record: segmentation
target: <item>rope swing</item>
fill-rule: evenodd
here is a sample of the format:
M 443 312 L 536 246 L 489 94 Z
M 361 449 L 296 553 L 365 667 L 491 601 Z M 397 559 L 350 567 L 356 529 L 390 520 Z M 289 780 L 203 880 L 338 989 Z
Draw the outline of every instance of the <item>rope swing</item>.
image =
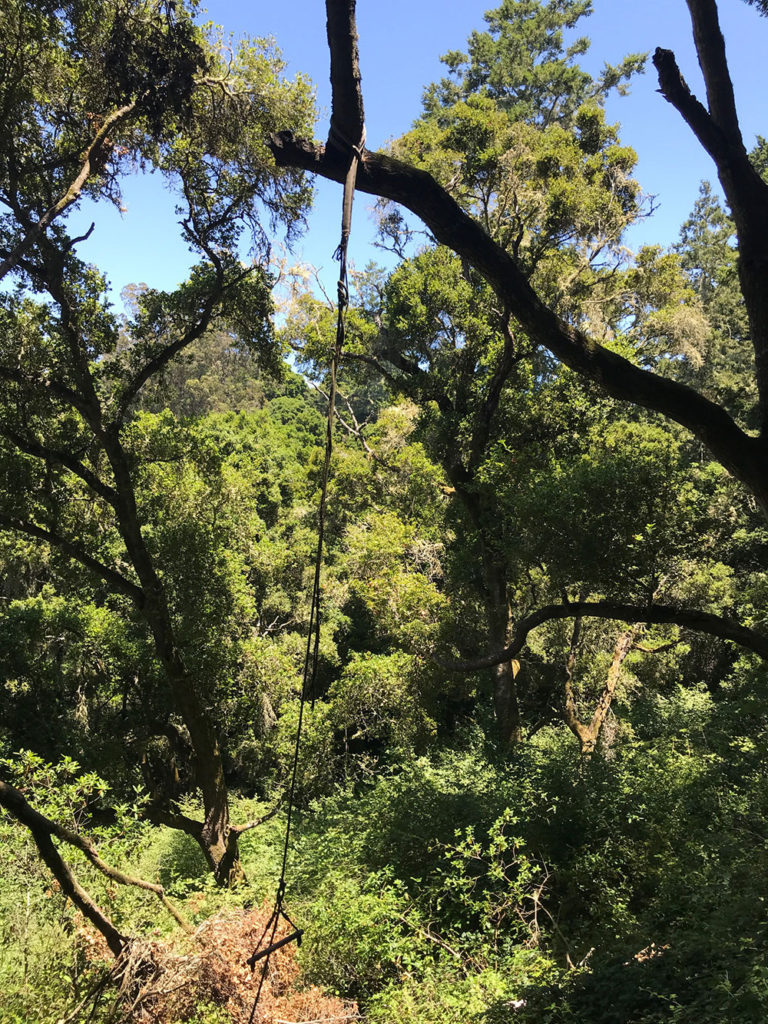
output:
M 331 133 L 336 144 L 350 153 L 349 165 L 344 185 L 342 216 L 341 241 L 334 254 L 340 265 L 338 287 L 336 336 L 331 362 L 325 452 L 318 515 L 318 536 L 307 639 L 304 662 L 299 711 L 287 806 L 287 815 L 280 876 L 272 912 L 253 953 L 247 961 L 252 970 L 261 962 L 261 973 L 248 1024 L 253 1022 L 273 953 L 294 941 L 300 946 L 304 930 L 294 925 L 285 908 L 286 870 L 298 773 L 300 749 L 305 706 L 308 699 L 314 704 L 320 640 L 320 577 L 322 565 L 328 485 L 332 458 L 338 367 L 344 346 L 346 313 L 349 300 L 347 265 L 347 252 L 357 171 L 365 142 L 364 126 L 359 144 L 352 144 L 332 127 Z M 278 941 L 275 937 L 281 918 L 293 930 Z

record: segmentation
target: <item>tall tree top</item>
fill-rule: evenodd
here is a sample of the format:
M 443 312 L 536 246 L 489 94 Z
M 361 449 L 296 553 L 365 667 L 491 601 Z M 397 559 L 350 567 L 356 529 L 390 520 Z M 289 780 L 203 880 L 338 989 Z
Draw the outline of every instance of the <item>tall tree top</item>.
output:
M 505 0 L 500 6 L 486 13 L 487 32 L 473 31 L 468 40 L 467 52 L 451 51 L 441 58 L 450 75 L 426 89 L 423 102 L 426 116 L 437 116 L 441 110 L 478 93 L 491 97 L 513 120 L 546 125 L 555 121 L 569 125 L 580 106 L 589 101 L 601 103 L 609 90 L 621 85 L 644 64 L 644 55 L 629 55 L 617 66 L 607 65 L 599 79 L 595 80 L 576 63 L 576 58 L 584 54 L 591 44 L 587 36 L 579 36 L 569 46 L 564 43 L 564 32 L 575 27 L 579 20 L 592 12 L 592 0 L 550 0 L 546 4 L 534 0 Z

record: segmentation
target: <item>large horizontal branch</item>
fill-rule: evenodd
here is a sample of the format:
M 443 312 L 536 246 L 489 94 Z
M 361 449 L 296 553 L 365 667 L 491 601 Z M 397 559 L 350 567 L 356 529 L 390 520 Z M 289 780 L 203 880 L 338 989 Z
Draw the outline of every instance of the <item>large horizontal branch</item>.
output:
M 732 474 L 751 488 L 764 508 L 768 509 L 768 448 L 758 439 L 745 434 L 723 408 L 688 386 L 637 367 L 627 359 L 601 345 L 561 319 L 540 300 L 517 263 L 455 201 L 428 173 L 382 154 L 366 152 L 357 172 L 357 189 L 400 203 L 422 219 L 437 240 L 470 262 L 483 275 L 532 341 L 546 347 L 561 361 L 586 378 L 598 383 L 608 394 L 658 412 L 682 424 L 705 443 L 712 453 Z M 299 167 L 338 182 L 344 182 L 347 165 L 334 149 L 294 137 L 289 131 L 273 135 L 270 146 L 279 165 Z
M 12 429 L 4 429 L 0 428 L 0 432 L 22 452 L 42 460 L 49 464 L 59 465 L 67 469 L 82 480 L 93 492 L 101 497 L 112 506 L 117 502 L 117 495 L 113 488 L 103 482 L 96 473 L 91 470 L 70 453 L 51 448 L 32 438 L 22 436 Z
M 54 531 L 40 526 L 30 521 L 0 513 L 0 528 L 9 529 L 43 541 L 60 550 L 68 557 L 78 562 L 105 581 L 117 591 L 129 597 L 140 608 L 144 606 L 145 598 L 143 590 L 114 569 L 105 565 L 73 542 Z
M 532 342 L 543 345 L 574 371 L 599 384 L 608 394 L 658 412 L 680 423 L 698 437 L 727 469 L 751 489 L 768 516 L 768 444 L 743 432 L 724 409 L 685 385 L 644 370 L 601 345 L 561 319 L 541 301 L 516 261 L 482 229 L 428 173 L 383 155 L 365 152 L 357 173 L 357 189 L 402 204 L 424 222 L 437 241 L 464 258 L 483 275 Z M 362 112 L 356 42 L 355 0 L 325 0 L 328 19 L 334 111 Z M 339 182 L 345 181 L 349 153 L 293 137 L 289 131 L 272 136 L 271 146 L 277 165 L 301 168 Z M 758 383 L 768 411 L 768 342 L 766 346 L 765 368 L 758 352 Z M 750 313 L 753 336 L 756 318 Z M 744 293 L 749 308 L 751 295 Z M 750 180 L 761 181 L 755 172 Z M 690 0 L 693 9 L 700 0 Z
M 731 619 L 697 609 L 684 609 L 660 605 L 640 606 L 608 601 L 577 601 L 543 606 L 523 618 L 515 625 L 512 642 L 505 649 L 475 659 L 447 661 L 434 659 L 440 667 L 453 671 L 477 671 L 508 662 L 520 654 L 531 631 L 547 622 L 572 618 L 589 617 L 626 622 L 676 626 L 731 641 L 757 654 L 768 662 L 768 637 Z
M 191 818 L 181 813 L 168 810 L 155 805 L 150 805 L 144 810 L 143 815 L 146 819 L 154 824 L 162 825 L 183 832 L 199 842 L 202 835 L 204 826 L 202 822 Z

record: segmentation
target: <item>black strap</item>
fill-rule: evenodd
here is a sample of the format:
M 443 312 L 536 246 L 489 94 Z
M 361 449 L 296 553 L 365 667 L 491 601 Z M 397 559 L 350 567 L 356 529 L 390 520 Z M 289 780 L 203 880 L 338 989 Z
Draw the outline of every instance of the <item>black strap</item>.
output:
M 351 156 L 344 187 L 341 240 L 334 256 L 340 263 L 336 339 L 330 368 L 331 384 L 329 393 L 325 451 L 318 516 L 318 536 L 309 623 L 303 671 L 302 684 L 287 809 L 287 816 L 280 876 L 272 913 L 264 929 L 254 952 L 247 962 L 253 971 L 258 961 L 263 961 L 259 982 L 248 1024 L 252 1024 L 266 977 L 272 953 L 293 941 L 300 945 L 303 933 L 289 918 L 284 908 L 284 899 L 286 884 L 286 870 L 298 773 L 300 748 L 304 714 L 307 698 L 314 704 L 320 637 L 320 579 L 322 566 L 328 486 L 332 454 L 337 386 L 337 374 L 345 339 L 345 317 L 348 303 L 347 252 L 357 171 L 365 141 L 365 129 L 358 145 L 352 145 L 332 129 L 332 134 L 349 149 Z M 292 933 L 276 942 L 275 936 L 281 917 L 293 929 Z M 260 949 L 268 932 L 269 937 L 266 948 Z

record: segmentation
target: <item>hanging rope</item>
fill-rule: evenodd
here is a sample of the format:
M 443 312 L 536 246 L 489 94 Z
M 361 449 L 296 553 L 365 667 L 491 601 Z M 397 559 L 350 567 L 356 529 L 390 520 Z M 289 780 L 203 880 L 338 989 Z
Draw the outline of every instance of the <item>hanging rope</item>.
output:
M 281 870 L 272 912 L 254 952 L 247 962 L 253 971 L 257 962 L 262 961 L 261 973 L 248 1024 L 253 1022 L 273 952 L 294 941 L 300 946 L 303 932 L 290 918 L 285 909 L 286 871 L 298 774 L 303 721 L 306 703 L 309 698 L 314 706 L 319 655 L 321 596 L 320 576 L 322 566 L 328 486 L 332 454 L 337 386 L 337 371 L 344 345 L 346 312 L 349 299 L 347 265 L 347 254 L 357 170 L 365 143 L 365 128 L 358 145 L 350 144 L 332 125 L 331 134 L 350 151 L 350 163 L 344 185 L 341 240 L 334 256 L 340 263 L 338 289 L 336 338 L 331 361 L 325 450 L 318 515 L 318 534 L 308 631 L 303 670 L 299 710 L 291 772 Z M 276 933 L 281 919 L 293 929 L 288 935 L 276 941 Z M 266 938 L 267 945 L 261 948 Z

